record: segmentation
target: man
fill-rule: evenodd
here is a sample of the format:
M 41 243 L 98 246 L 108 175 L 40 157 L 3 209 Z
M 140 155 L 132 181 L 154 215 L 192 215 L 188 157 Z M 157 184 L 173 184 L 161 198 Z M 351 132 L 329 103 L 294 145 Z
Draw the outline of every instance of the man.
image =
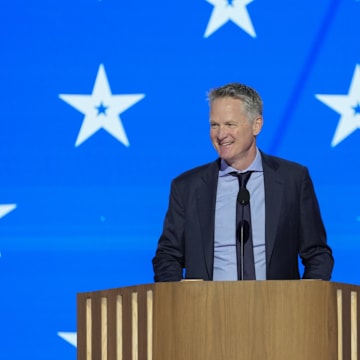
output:
M 209 93 L 210 111 L 210 139 L 219 156 L 218 160 L 188 171 L 174 179 L 171 185 L 169 205 L 161 235 L 153 262 L 155 281 L 178 281 L 182 279 L 227 280 L 245 279 L 239 269 L 247 263 L 254 269 L 254 275 L 247 278 L 256 280 L 300 279 L 298 259 L 300 257 L 304 267 L 302 278 L 330 280 L 333 267 L 332 251 L 327 244 L 325 231 L 313 185 L 307 168 L 299 164 L 265 154 L 257 148 L 256 139 L 263 126 L 262 107 L 262 100 L 255 90 L 243 84 L 233 83 L 213 90 Z M 238 220 L 236 213 L 239 185 L 237 174 L 246 172 L 250 174 L 246 186 L 250 199 L 250 234 L 241 233 L 244 238 L 239 238 L 238 226 L 246 223 Z M 243 251 L 244 243 L 252 245 L 250 255 Z

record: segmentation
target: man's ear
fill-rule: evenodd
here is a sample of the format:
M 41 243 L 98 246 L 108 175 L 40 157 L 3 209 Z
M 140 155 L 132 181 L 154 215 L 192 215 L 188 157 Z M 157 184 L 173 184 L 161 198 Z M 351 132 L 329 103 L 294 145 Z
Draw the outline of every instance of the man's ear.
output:
M 258 135 L 261 132 L 263 124 L 263 117 L 261 116 L 259 116 L 254 120 L 253 125 L 253 132 L 254 136 Z

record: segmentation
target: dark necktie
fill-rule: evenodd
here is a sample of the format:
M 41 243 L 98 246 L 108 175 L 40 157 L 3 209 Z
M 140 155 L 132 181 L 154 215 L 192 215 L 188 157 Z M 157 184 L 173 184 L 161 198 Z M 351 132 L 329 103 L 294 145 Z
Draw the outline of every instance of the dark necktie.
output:
M 239 183 L 239 189 L 236 206 L 236 244 L 238 264 L 238 279 L 243 280 L 256 280 L 255 272 L 253 248 L 251 218 L 249 196 L 248 190 L 246 188 L 246 184 L 250 177 L 252 172 L 248 171 L 249 172 L 241 173 L 231 172 L 230 175 L 237 176 Z M 243 258 L 243 264 L 240 263 Z M 240 238 L 243 237 L 243 240 Z

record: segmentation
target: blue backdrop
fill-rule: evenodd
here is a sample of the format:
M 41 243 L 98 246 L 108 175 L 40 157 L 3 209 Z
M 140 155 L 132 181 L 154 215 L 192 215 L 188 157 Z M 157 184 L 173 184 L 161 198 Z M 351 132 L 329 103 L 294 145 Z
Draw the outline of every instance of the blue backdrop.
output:
M 360 64 L 359 26 L 360 2 L 355 0 L 290 1 L 238 0 L 148 1 L 89 0 L 38 1 L 12 0 L 3 4 L 0 19 L 1 68 L 0 175 L 0 330 L 0 359 L 76 359 L 76 293 L 153 282 L 151 263 L 167 206 L 170 180 L 183 171 L 217 158 L 209 139 L 207 92 L 210 88 L 234 81 L 243 82 L 258 89 L 264 100 L 265 126 L 258 139 L 261 150 L 307 165 L 313 178 L 335 260 L 334 281 L 360 284 L 359 260 L 360 196 L 358 156 L 360 135 Z

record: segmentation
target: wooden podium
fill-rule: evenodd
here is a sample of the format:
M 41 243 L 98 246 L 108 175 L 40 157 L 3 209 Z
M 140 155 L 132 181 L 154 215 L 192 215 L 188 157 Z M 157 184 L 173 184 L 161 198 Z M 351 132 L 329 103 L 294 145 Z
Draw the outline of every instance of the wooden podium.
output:
M 188 281 L 173 283 L 161 283 L 84 293 L 79 293 L 77 297 L 77 307 L 78 311 L 77 348 L 78 360 L 344 360 L 359 360 L 359 318 L 358 313 L 360 293 L 360 287 L 339 283 L 311 280 L 297 281 L 252 281 L 220 282 Z

